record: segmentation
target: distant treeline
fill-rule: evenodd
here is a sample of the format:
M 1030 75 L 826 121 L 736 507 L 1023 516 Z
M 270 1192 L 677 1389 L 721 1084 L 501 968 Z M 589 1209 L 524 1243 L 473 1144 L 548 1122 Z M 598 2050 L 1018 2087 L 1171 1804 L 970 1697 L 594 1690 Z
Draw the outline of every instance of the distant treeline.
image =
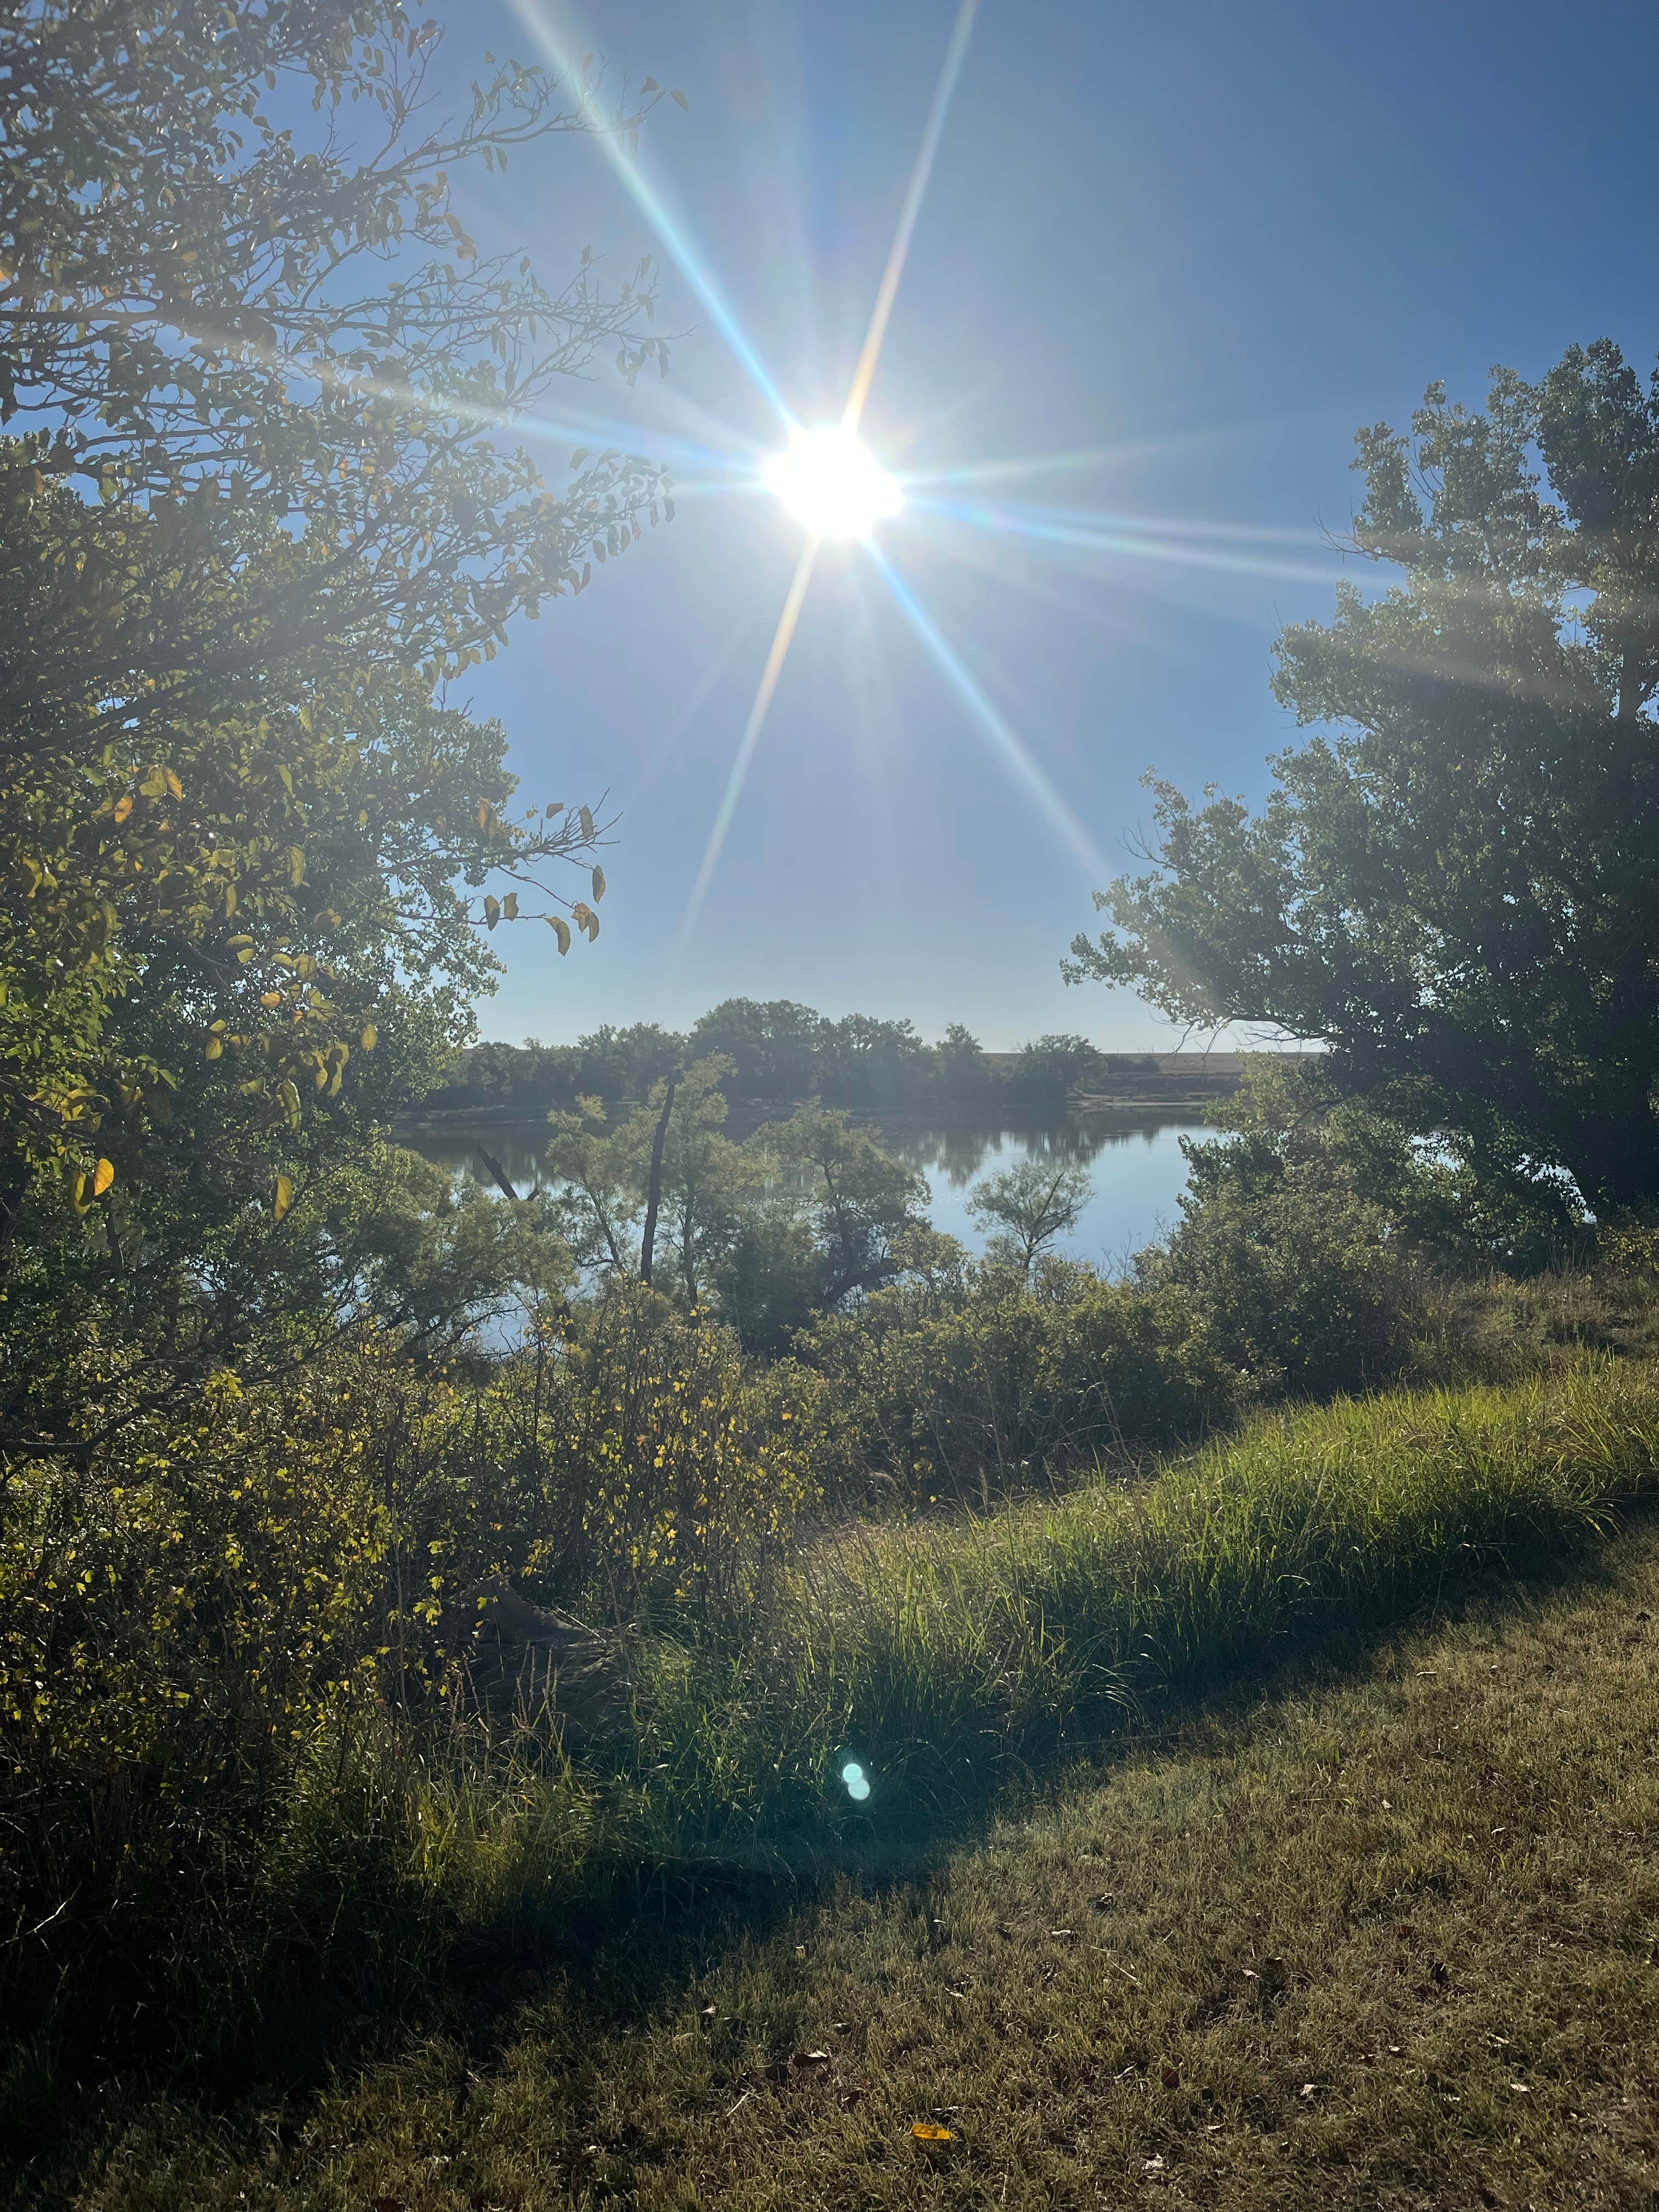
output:
M 647 1097 L 653 1084 L 713 1054 L 727 1055 L 735 1070 L 724 1086 L 730 1103 L 781 1110 L 806 1099 L 854 1110 L 915 1113 L 1010 1109 L 1026 1114 L 1060 1110 L 1070 1095 L 1100 1085 L 1131 1069 L 1156 1068 L 1152 1055 L 1106 1055 L 1080 1036 L 1044 1035 L 1014 1054 L 988 1054 L 963 1024 L 951 1024 L 938 1044 L 925 1042 L 909 1020 L 889 1021 L 857 1014 L 833 1021 L 797 1001 L 732 999 L 710 1010 L 685 1034 L 650 1024 L 601 1028 L 572 1045 L 485 1043 L 460 1054 L 453 1079 L 423 1102 L 422 1112 L 473 1112 L 501 1118 L 537 1119 L 586 1095 L 611 1103 Z

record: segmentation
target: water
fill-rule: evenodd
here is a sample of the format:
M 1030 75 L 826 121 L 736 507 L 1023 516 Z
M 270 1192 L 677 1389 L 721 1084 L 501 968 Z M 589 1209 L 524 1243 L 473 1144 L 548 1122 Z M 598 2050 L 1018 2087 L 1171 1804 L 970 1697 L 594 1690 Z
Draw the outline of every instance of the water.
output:
M 1153 1111 L 1078 1114 L 1054 1124 L 939 1128 L 896 1119 L 874 1127 L 889 1151 L 927 1178 L 933 1224 L 977 1252 L 985 1241 L 967 1212 L 970 1188 L 980 1179 L 1031 1157 L 1065 1159 L 1087 1167 L 1094 1189 L 1077 1227 L 1059 1248 L 1109 1271 L 1176 1224 L 1188 1167 L 1178 1140 L 1184 1135 L 1204 1133 L 1191 1108 L 1172 1120 Z M 483 1144 L 521 1191 L 537 1181 L 544 1132 L 538 1124 L 482 1126 L 414 1133 L 404 1140 L 434 1164 L 463 1170 L 493 1189 L 493 1181 L 478 1160 L 478 1146 Z
M 986 1239 L 968 1212 L 971 1188 L 979 1180 L 1032 1158 L 1079 1164 L 1088 1169 L 1093 1190 L 1075 1229 L 1055 1247 L 1109 1273 L 1176 1223 L 1188 1169 L 1179 1143 L 1182 1136 L 1207 1133 L 1188 1109 L 1180 1120 L 1164 1120 L 1155 1115 L 1094 1114 L 1073 1116 L 1054 1126 L 934 1131 L 895 1123 L 879 1131 L 889 1151 L 926 1176 L 933 1224 L 978 1252 Z

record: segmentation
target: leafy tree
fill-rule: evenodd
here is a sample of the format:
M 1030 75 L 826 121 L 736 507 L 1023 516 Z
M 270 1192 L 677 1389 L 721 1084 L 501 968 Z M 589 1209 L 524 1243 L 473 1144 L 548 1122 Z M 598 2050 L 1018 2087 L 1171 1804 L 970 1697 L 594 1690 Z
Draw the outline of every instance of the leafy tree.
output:
M 721 1002 L 701 1018 L 692 1031 L 691 1048 L 699 1054 L 719 1053 L 730 1058 L 734 1066 L 733 1086 L 737 1095 L 785 1103 L 813 1096 L 817 1089 L 817 1060 L 825 1022 L 814 1010 L 790 1000 L 763 1002 L 739 998 Z
M 714 1054 L 695 1062 L 677 1082 L 667 1118 L 660 1164 L 661 1224 L 667 1235 L 662 1275 L 673 1283 L 689 1307 L 706 1301 L 717 1270 L 741 1233 L 745 1202 L 757 1179 L 760 1163 L 723 1134 L 728 1106 L 720 1086 L 732 1073 L 730 1060 Z M 629 1127 L 637 1148 L 652 1138 L 667 1103 L 667 1084 L 658 1083 Z M 635 1181 L 648 1179 L 648 1149 L 635 1158 Z
M 1062 1162 L 1030 1158 L 983 1180 L 969 1194 L 969 1212 L 980 1227 L 998 1229 L 987 1249 L 991 1257 L 1007 1260 L 1027 1276 L 1037 1257 L 1060 1237 L 1074 1229 L 1093 1191 L 1085 1169 Z
M 896 1022 L 856 1014 L 823 1025 L 817 1052 L 818 1093 L 827 1103 L 865 1110 L 901 1107 L 911 1094 L 929 1085 L 936 1069 L 933 1056 L 908 1018 Z
M 328 7 L 292 0 L 228 10 L 189 0 L 34 0 L 0 16 L 0 1229 L 14 1231 L 40 1168 L 65 1162 L 74 1204 L 103 1203 L 114 1176 L 151 1173 L 142 1140 L 168 1122 L 191 1062 L 230 1055 L 238 1081 L 201 1094 L 188 1141 L 205 1150 L 260 1118 L 278 1153 L 313 1102 L 338 1097 L 413 990 L 458 1011 L 489 974 L 474 933 L 519 918 L 525 894 L 595 935 L 594 904 L 564 899 L 549 870 L 592 860 L 599 828 L 586 807 L 510 818 L 501 736 L 432 694 L 499 648 L 511 618 L 574 591 L 668 507 L 653 471 L 620 454 L 579 455 L 562 496 L 499 430 L 612 344 L 625 375 L 667 354 L 652 334 L 649 267 L 606 289 L 590 269 L 550 289 L 526 264 L 480 258 L 453 209 L 452 178 L 555 132 L 634 131 L 643 106 L 494 64 L 459 124 L 433 124 L 424 94 L 435 39 L 391 0 Z M 246 1155 L 276 1206 L 270 1143 Z M 571 923 L 548 913 L 563 950 Z
M 820 1267 L 818 1304 L 833 1308 L 857 1292 L 873 1291 L 896 1273 L 895 1245 L 906 1231 L 925 1222 L 921 1209 L 927 1190 L 924 1178 L 890 1157 L 873 1138 L 850 1124 L 844 1112 L 807 1107 L 765 1133 L 768 1145 L 799 1176 L 812 1222 Z
M 1536 385 L 1496 372 L 1486 414 L 1467 412 L 1432 386 L 1407 436 L 1379 425 L 1358 437 L 1366 495 L 1354 526 L 1355 550 L 1402 574 L 1376 598 L 1342 586 L 1334 623 L 1293 627 L 1279 641 L 1276 695 L 1321 734 L 1274 762 L 1276 787 L 1260 814 L 1212 792 L 1198 807 L 1158 783 L 1154 871 L 1097 895 L 1113 927 L 1074 943 L 1067 976 L 1133 983 L 1179 1019 L 1257 1022 L 1332 1047 L 1332 1073 L 1417 1129 L 1442 1131 L 1486 1189 L 1522 1188 L 1569 1222 L 1562 1173 L 1597 1212 L 1659 1200 L 1659 378 L 1645 390 L 1611 342 L 1571 350 Z
M 978 1039 L 961 1023 L 949 1024 L 934 1052 L 939 1082 L 945 1102 L 963 1103 L 985 1102 L 994 1091 L 998 1082 Z
M 558 1188 L 554 1209 L 559 1231 L 580 1268 L 637 1275 L 640 1261 L 635 1232 L 645 1207 L 645 1193 L 638 1172 L 641 1143 L 627 1126 L 608 1130 L 604 1101 L 584 1096 L 571 1112 L 556 1111 L 549 1116 L 551 1133 L 544 1155 L 545 1166 Z
M 1098 1076 L 1103 1064 L 1102 1056 L 1090 1042 L 1080 1036 L 1050 1033 L 1024 1045 L 1008 1079 L 1007 1093 L 1011 1101 L 1030 1109 L 1058 1113 L 1063 1111 L 1071 1091 Z

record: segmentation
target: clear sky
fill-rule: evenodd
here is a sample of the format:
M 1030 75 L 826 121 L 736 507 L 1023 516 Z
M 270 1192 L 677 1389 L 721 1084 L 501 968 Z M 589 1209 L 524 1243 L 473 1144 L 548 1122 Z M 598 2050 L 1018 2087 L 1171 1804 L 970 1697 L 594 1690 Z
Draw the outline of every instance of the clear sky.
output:
M 1278 628 L 1330 609 L 1357 424 L 1405 417 L 1431 377 L 1474 402 L 1494 362 L 1539 373 L 1570 343 L 1611 334 L 1645 370 L 1659 342 L 1659 241 L 1653 156 L 1659 10 L 1589 0 L 1568 11 L 1528 0 L 1249 1 L 981 0 L 862 427 L 884 464 L 914 476 L 1022 465 L 923 487 L 877 540 L 913 611 L 859 546 L 825 553 L 699 911 L 692 897 L 802 540 L 799 528 L 744 473 L 783 434 L 742 346 L 802 422 L 836 418 L 842 404 L 957 10 L 951 0 L 623 0 L 581 15 L 555 0 L 544 18 L 563 46 L 685 91 L 647 125 L 635 173 L 701 270 L 702 292 L 597 146 L 568 139 L 469 189 L 464 209 L 482 247 L 529 243 L 551 276 L 591 245 L 623 274 L 648 249 L 664 263 L 658 327 L 677 336 L 671 376 L 574 387 L 570 417 L 672 460 L 684 486 L 677 519 L 515 636 L 471 696 L 506 722 L 526 798 L 609 799 L 621 816 L 599 943 L 558 960 L 547 931 L 498 933 L 511 972 L 479 1015 L 486 1036 L 565 1040 L 604 1021 L 681 1024 L 733 994 L 971 1027 L 994 1048 L 1063 1027 L 1114 1048 L 1170 1048 L 1172 1034 L 1132 997 L 1061 986 L 1057 959 L 1148 821 L 1143 769 L 1259 795 L 1268 756 L 1294 735 L 1267 689 Z M 445 65 L 465 84 L 482 48 L 533 57 L 526 15 L 494 0 L 452 9 Z M 544 446 L 551 482 L 569 455 L 562 436 Z

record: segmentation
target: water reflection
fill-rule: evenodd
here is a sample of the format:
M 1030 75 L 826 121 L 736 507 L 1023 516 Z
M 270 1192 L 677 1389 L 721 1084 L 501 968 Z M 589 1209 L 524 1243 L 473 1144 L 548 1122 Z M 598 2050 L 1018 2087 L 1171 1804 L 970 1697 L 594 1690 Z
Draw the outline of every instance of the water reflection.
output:
M 1031 1157 L 1085 1165 L 1091 1172 L 1094 1193 L 1065 1249 L 1112 1269 L 1175 1224 L 1188 1174 L 1181 1137 L 1204 1133 L 1189 1107 L 1174 1119 L 1152 1111 L 1079 1114 L 1044 1124 L 936 1127 L 898 1120 L 872 1124 L 893 1155 L 926 1176 L 933 1224 L 977 1251 L 985 1239 L 968 1215 L 968 1193 L 978 1178 Z M 433 1163 L 463 1172 L 488 1188 L 495 1188 L 495 1176 L 480 1155 L 485 1150 L 520 1194 L 543 1182 L 547 1129 L 540 1123 L 459 1126 L 409 1133 L 404 1140 Z

